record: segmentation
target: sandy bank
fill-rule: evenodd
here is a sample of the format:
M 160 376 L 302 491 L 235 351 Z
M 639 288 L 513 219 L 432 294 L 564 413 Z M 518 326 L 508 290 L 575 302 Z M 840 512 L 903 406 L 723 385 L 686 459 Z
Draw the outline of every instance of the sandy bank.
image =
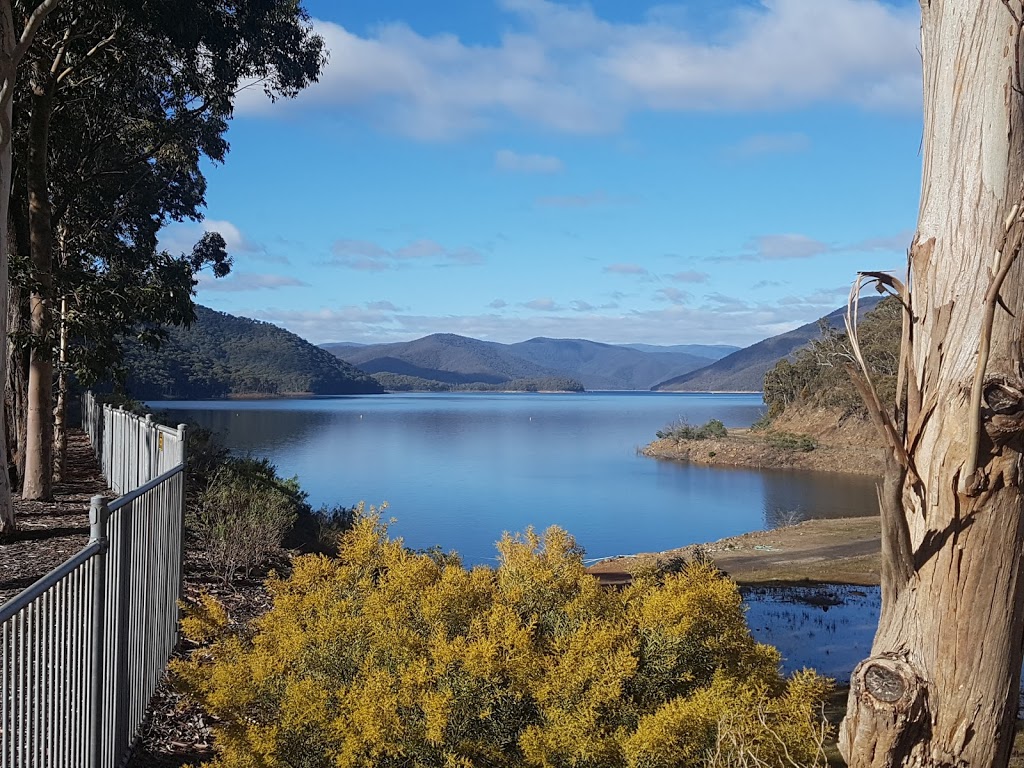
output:
M 883 451 L 873 427 L 864 417 L 844 415 L 832 409 L 802 409 L 784 413 L 775 420 L 767 431 L 756 431 L 745 429 L 730 429 L 727 437 L 720 439 L 688 440 L 658 439 L 646 446 L 641 453 L 654 458 L 690 462 L 707 465 L 804 470 L 873 475 L 880 475 L 883 461 Z M 785 446 L 786 436 L 811 437 L 816 443 L 816 448 L 807 451 Z
M 590 566 L 589 570 L 609 586 L 629 583 L 632 573 L 679 557 L 690 559 L 701 550 L 709 556 L 719 568 L 741 584 L 824 583 L 875 585 L 880 584 L 880 519 L 873 517 L 812 520 L 778 529 L 752 532 L 705 544 L 605 560 Z

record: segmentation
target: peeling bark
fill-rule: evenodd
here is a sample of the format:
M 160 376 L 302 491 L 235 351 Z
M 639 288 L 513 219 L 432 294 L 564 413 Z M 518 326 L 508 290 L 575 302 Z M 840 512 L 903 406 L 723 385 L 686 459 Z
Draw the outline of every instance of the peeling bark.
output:
M 921 4 L 925 118 L 922 191 L 917 234 L 910 253 L 910 327 L 907 334 L 906 426 L 881 493 L 884 527 L 894 537 L 883 548 L 883 608 L 871 656 L 855 670 L 846 717 L 840 730 L 840 747 L 851 768 L 918 766 L 1005 766 L 1014 734 L 1024 634 L 1024 514 L 1020 478 L 1024 399 L 1021 345 L 1024 322 L 998 306 L 1024 307 L 1024 278 L 1015 227 L 1024 232 L 1024 121 L 1017 63 L 1020 3 L 995 0 L 933 0 Z
M 57 378 L 57 394 L 53 418 L 54 431 L 53 442 L 53 479 L 55 483 L 63 480 L 66 472 L 67 446 L 67 428 L 66 424 L 69 383 L 67 370 L 68 336 L 66 319 L 67 309 L 67 297 L 61 299 L 61 308 L 59 320 L 59 362 Z

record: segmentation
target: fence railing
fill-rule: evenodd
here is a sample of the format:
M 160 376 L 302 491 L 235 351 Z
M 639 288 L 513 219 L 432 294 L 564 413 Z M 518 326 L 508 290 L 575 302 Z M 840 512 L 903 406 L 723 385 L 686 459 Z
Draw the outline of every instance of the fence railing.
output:
M 83 405 L 83 424 L 99 454 L 110 486 L 120 490 L 142 479 L 132 491 L 109 503 L 101 496 L 93 497 L 90 509 L 90 540 L 84 549 L 0 608 L 0 768 L 115 768 L 129 755 L 136 733 L 177 639 L 178 600 L 180 596 L 185 488 L 185 426 L 171 430 L 128 413 L 97 404 L 88 394 Z
M 98 404 L 90 392 L 83 397 L 83 427 L 101 464 L 101 470 L 111 489 L 120 494 L 140 486 L 175 466 L 183 455 L 184 433 L 181 429 L 173 429 L 154 422 L 150 416 L 141 417 L 123 409 Z

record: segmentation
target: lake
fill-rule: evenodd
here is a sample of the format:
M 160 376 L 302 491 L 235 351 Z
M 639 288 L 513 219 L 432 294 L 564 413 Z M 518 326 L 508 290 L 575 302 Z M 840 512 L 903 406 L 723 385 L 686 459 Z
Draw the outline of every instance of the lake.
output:
M 696 425 L 717 417 L 729 427 L 747 427 L 764 412 L 760 395 L 624 392 L 583 394 L 485 393 L 404 394 L 273 400 L 152 402 L 155 411 L 168 411 L 172 421 L 194 421 L 219 433 L 232 452 L 269 458 L 284 476 L 297 475 L 313 506 L 389 502 L 388 516 L 397 518 L 390 530 L 413 548 L 436 546 L 459 552 L 468 565 L 495 561 L 494 543 L 505 532 L 559 525 L 570 531 L 592 559 L 683 546 L 804 519 L 878 514 L 873 480 L 867 477 L 821 473 L 715 468 L 651 459 L 637 454 L 663 426 L 681 418 Z

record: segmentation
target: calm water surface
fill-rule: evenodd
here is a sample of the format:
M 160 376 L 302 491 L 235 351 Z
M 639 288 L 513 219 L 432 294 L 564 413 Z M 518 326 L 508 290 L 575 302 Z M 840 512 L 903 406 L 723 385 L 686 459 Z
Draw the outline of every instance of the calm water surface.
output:
M 650 459 L 636 454 L 660 428 L 680 417 L 697 424 L 719 417 L 728 427 L 747 427 L 762 414 L 761 396 L 648 393 L 527 394 L 460 393 L 456 394 L 409 394 L 259 401 L 184 401 L 151 403 L 155 409 L 173 411 L 172 418 L 194 421 L 220 432 L 232 452 L 269 458 L 285 476 L 297 474 L 313 505 L 389 502 L 389 515 L 398 519 L 391 531 L 413 547 L 439 546 L 459 551 L 467 563 L 494 562 L 494 543 L 504 532 L 558 524 L 572 532 L 591 558 L 670 548 L 774 526 L 796 518 L 876 515 L 874 481 L 862 477 L 817 473 L 711 468 Z

